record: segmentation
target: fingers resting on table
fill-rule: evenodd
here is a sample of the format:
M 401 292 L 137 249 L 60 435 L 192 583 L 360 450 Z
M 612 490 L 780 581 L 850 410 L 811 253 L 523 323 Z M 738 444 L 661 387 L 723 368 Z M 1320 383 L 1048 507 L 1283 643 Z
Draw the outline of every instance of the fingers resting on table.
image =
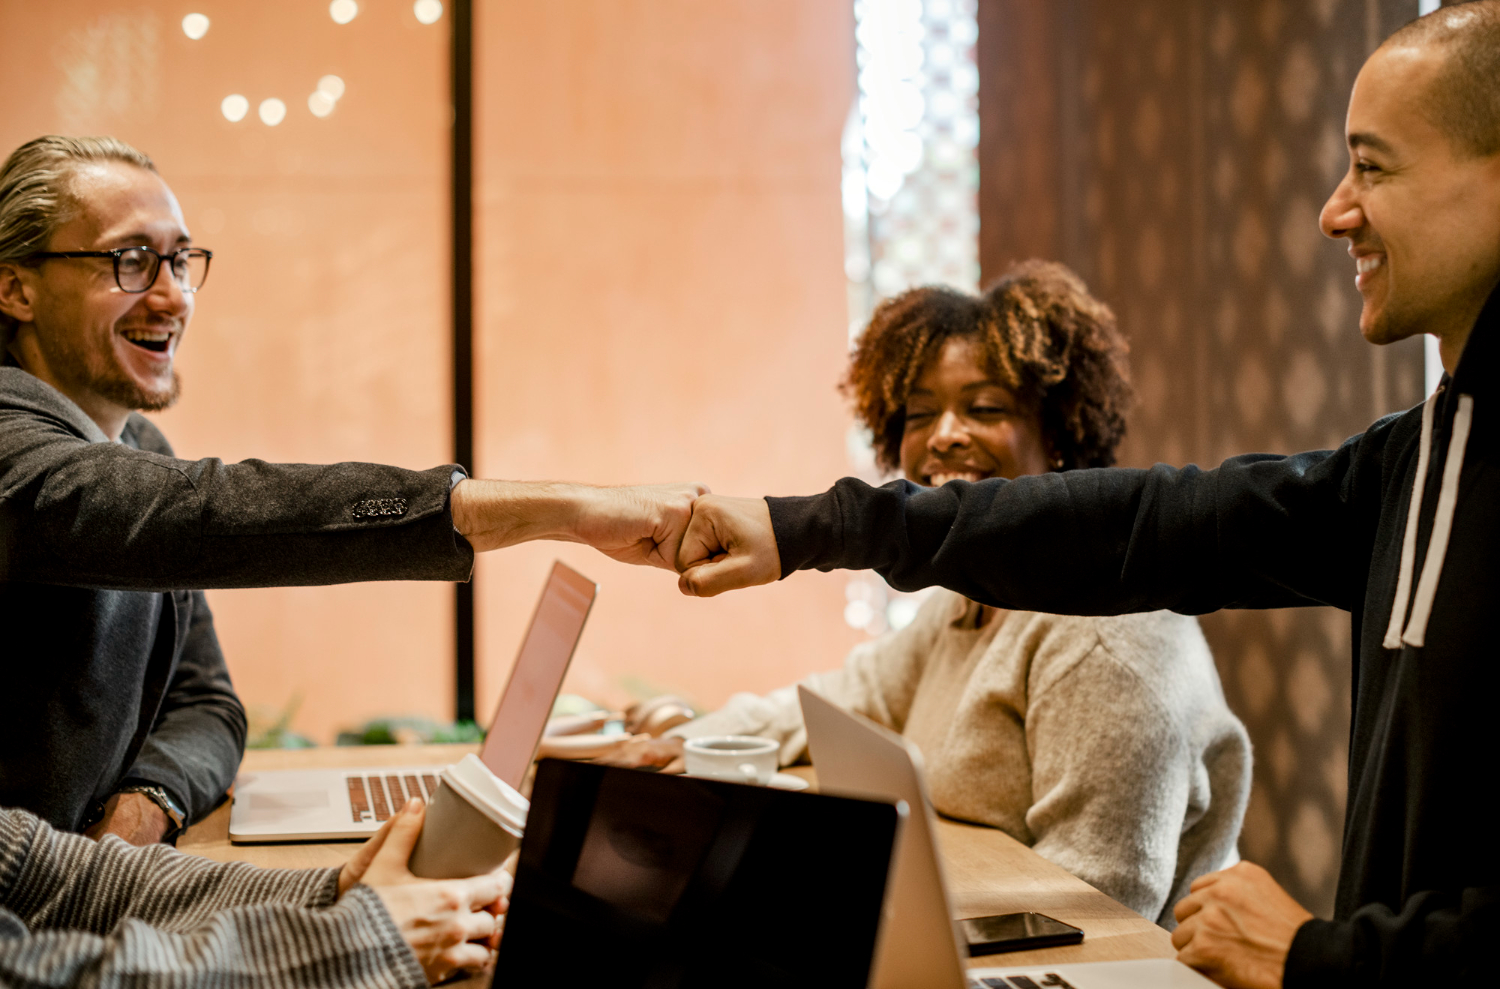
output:
M 1175 905 L 1174 914 L 1179 923 L 1171 938 L 1179 959 L 1229 989 L 1279 989 L 1290 947 L 1299 927 L 1313 916 L 1303 908 L 1260 866 L 1245 861 L 1227 869 L 1200 877 L 1191 884 L 1190 893 Z

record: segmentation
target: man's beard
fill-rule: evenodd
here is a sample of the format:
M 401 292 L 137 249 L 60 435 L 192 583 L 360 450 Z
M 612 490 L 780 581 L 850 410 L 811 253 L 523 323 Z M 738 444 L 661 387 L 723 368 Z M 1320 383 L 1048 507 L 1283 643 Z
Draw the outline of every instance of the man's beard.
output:
M 114 374 L 94 379 L 91 383 L 92 389 L 101 396 L 120 406 L 146 412 L 159 412 L 169 408 L 180 398 L 181 382 L 179 374 L 173 368 L 169 386 L 164 389 L 148 392 L 116 366 L 111 368 Z
M 162 411 L 172 406 L 180 396 L 181 380 L 174 366 L 168 387 L 152 390 L 144 389 L 119 363 L 112 350 L 107 346 L 101 350 L 94 350 L 85 345 L 81 346 L 67 334 L 60 334 L 47 341 L 48 361 L 54 373 L 78 386 L 82 386 L 118 406 L 139 411 L 154 412 Z

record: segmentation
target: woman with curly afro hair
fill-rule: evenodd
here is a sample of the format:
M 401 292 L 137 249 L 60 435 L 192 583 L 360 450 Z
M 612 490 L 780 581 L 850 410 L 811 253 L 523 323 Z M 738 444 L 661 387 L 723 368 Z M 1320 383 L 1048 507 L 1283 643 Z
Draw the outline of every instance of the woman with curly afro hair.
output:
M 1166 612 L 1115 617 L 1073 617 L 996 609 L 940 589 L 928 596 L 910 625 L 854 649 L 841 669 L 804 680 L 813 691 L 904 734 L 923 751 L 932 803 L 945 816 L 998 827 L 1116 899 L 1166 927 L 1175 926 L 1171 908 L 1197 876 L 1232 864 L 1251 777 L 1246 730 L 1225 705 L 1214 663 L 1195 619 Z M 1111 465 L 1124 430 L 1128 400 L 1127 347 L 1107 306 L 1091 296 L 1078 276 L 1057 263 L 1020 263 L 979 297 L 943 288 L 916 288 L 880 304 L 853 353 L 844 388 L 873 437 L 877 461 L 917 485 L 934 485 Z M 761 697 L 738 693 L 723 709 L 671 730 L 666 739 L 635 747 L 637 762 L 666 763 L 681 752 L 681 738 L 742 733 L 778 739 L 784 765 L 806 756 L 806 735 L 793 686 Z
M 1032 260 L 1017 265 L 980 297 L 937 287 L 916 288 L 881 303 L 854 351 L 844 388 L 854 402 L 856 415 L 872 433 L 877 462 L 886 470 L 904 469 L 904 447 L 925 443 L 935 428 L 947 429 L 967 418 L 976 449 L 962 460 L 986 461 L 947 473 L 977 481 L 976 475 L 1011 477 L 1054 469 L 1112 466 L 1125 429 L 1125 412 L 1131 398 L 1126 360 L 1127 346 L 1108 307 L 1090 295 L 1080 279 L 1061 264 Z M 968 404 L 965 415 L 941 424 L 935 414 L 931 378 L 939 366 L 968 368 L 965 385 L 999 402 Z M 1003 440 L 991 434 L 998 430 L 1014 434 Z M 952 450 L 951 444 L 940 442 L 933 449 Z M 912 479 L 930 484 L 931 474 Z M 946 457 L 935 457 L 933 465 L 940 468 Z M 1004 454 L 1006 469 L 994 458 Z

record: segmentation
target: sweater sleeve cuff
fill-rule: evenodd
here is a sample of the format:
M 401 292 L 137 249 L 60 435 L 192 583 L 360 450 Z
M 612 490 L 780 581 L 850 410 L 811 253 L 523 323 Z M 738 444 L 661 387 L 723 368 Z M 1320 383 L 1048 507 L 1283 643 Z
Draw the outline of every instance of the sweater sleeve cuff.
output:
M 1330 989 L 1353 984 L 1354 934 L 1352 924 L 1313 919 L 1304 923 L 1297 931 L 1287 957 L 1283 978 L 1283 989 Z
M 781 564 L 781 580 L 798 570 L 813 568 L 833 569 L 841 541 L 841 518 L 835 489 L 819 495 L 794 497 L 766 497 Z
M 379 933 L 379 939 L 391 972 L 396 978 L 398 985 L 410 989 L 427 989 L 429 984 L 420 962 L 412 948 L 405 940 L 398 926 L 374 889 L 361 883 L 351 887 L 345 896 L 369 916 Z
M 332 906 L 340 898 L 339 881 L 342 869 L 337 867 L 330 867 L 316 871 L 324 873 L 323 879 L 315 884 L 307 903 L 311 907 L 323 907 Z

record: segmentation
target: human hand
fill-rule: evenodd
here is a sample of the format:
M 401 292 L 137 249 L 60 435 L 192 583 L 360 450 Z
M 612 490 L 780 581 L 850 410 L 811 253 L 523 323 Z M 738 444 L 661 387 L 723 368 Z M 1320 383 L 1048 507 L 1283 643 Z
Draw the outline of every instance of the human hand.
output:
M 107 834 L 115 834 L 132 845 L 143 846 L 160 842 L 172 825 L 172 821 L 158 805 L 146 795 L 133 792 L 113 795 L 105 804 L 103 817 L 84 832 L 87 836 L 96 840 Z
M 631 742 L 635 736 L 620 734 L 581 734 L 564 736 L 544 737 L 540 740 L 536 754 L 536 759 L 551 758 L 566 760 L 597 760 Z M 644 739 L 650 736 L 639 736 Z
M 413 875 L 407 866 L 425 817 L 425 808 L 419 798 L 413 798 L 372 837 L 341 870 L 339 881 L 340 896 L 358 881 L 374 889 L 419 960 L 430 983 L 436 984 L 459 970 L 477 970 L 485 965 L 498 942 L 513 875 L 512 860 L 489 874 L 458 880 L 424 880 Z
M 1298 929 L 1314 916 L 1298 904 L 1261 866 L 1242 861 L 1227 869 L 1199 877 L 1190 887 L 1190 894 L 1176 904 L 1174 914 L 1180 924 L 1171 936 L 1180 961 L 1229 989 L 1281 989 L 1288 952 Z
M 781 563 L 767 503 L 761 498 L 740 498 L 706 495 L 694 502 L 692 517 L 676 557 L 680 591 L 689 596 L 711 597 L 726 591 L 775 581 L 781 577 Z
M 630 739 L 608 752 L 593 759 L 593 763 L 628 768 L 658 768 L 661 773 L 676 774 L 685 772 L 684 748 L 683 739 L 676 737 L 651 738 L 647 735 L 641 735 Z
M 647 486 L 581 489 L 581 502 L 573 528 L 573 537 L 620 562 L 674 569 L 679 549 L 691 519 L 695 500 L 709 491 L 702 484 L 668 484 Z
M 626 731 L 635 734 L 644 733 L 659 739 L 669 730 L 696 718 L 697 714 L 688 701 L 675 695 L 663 694 L 632 704 L 623 712 Z
M 545 482 L 512 482 L 465 479 L 454 486 L 449 499 L 453 525 L 478 553 L 537 539 L 551 539 L 585 543 L 622 562 L 674 569 L 678 550 L 691 516 L 694 500 L 709 490 L 701 483 L 627 487 L 603 487 Z

